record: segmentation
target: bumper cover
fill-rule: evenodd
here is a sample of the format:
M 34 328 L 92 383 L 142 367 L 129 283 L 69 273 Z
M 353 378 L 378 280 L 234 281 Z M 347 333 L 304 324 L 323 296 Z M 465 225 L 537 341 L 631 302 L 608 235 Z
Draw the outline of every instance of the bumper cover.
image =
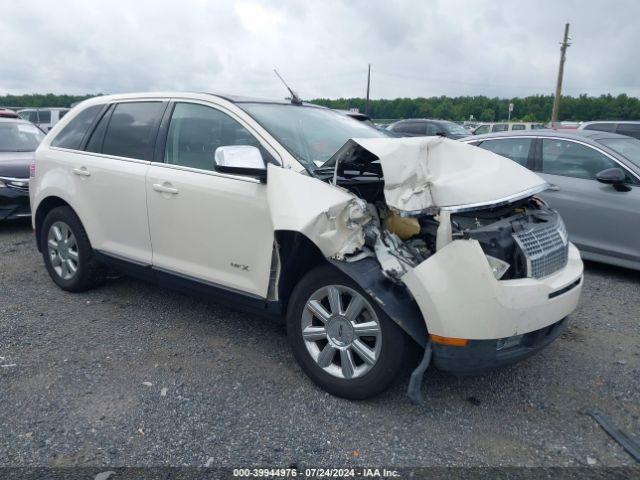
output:
M 582 285 L 583 266 L 578 250 L 570 243 L 567 266 L 542 279 L 528 278 L 497 281 L 479 244 L 476 240 L 457 240 L 450 243 L 402 277 L 420 309 L 429 333 L 445 337 L 475 340 L 493 340 L 525 334 L 545 328 L 568 316 L 577 307 Z
M 29 196 L 29 192 L 28 191 L 19 190 L 7 187 L 0 188 L 0 220 L 8 220 L 18 218 L 29 217 L 31 214 Z
M 436 343 L 432 343 L 432 364 L 440 370 L 459 376 L 480 375 L 494 369 L 515 363 L 533 355 L 547 347 L 563 332 L 567 325 L 569 318 L 565 318 L 555 323 L 535 331 L 522 335 L 515 344 L 499 349 L 497 348 L 508 339 L 487 340 L 472 340 L 464 347 L 441 345 Z

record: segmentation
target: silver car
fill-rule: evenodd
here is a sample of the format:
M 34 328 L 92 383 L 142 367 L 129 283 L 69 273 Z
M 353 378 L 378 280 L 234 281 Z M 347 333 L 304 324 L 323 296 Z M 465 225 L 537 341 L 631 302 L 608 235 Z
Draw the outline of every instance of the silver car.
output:
M 535 131 L 494 133 L 466 138 L 461 141 L 486 149 L 510 159 L 536 172 L 550 184 L 550 188 L 539 195 L 552 207 L 559 211 L 566 223 L 571 240 L 578 246 L 584 259 L 640 270 L 640 140 L 613 133 L 588 130 L 565 131 L 537 130 Z

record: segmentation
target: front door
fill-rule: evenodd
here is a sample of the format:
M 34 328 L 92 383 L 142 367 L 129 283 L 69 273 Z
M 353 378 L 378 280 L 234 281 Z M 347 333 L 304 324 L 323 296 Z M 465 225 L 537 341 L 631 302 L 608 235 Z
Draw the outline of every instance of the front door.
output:
M 563 139 L 551 139 L 541 138 L 540 174 L 552 187 L 541 194 L 542 198 L 552 207 L 558 210 L 565 221 L 570 238 L 581 250 L 588 253 L 616 257 L 623 260 L 640 261 L 640 243 L 638 239 L 638 225 L 640 225 L 640 187 L 637 180 L 629 173 L 628 180 L 629 191 L 618 191 L 613 186 L 600 183 L 596 179 L 597 173 L 608 168 L 620 167 L 615 161 L 589 145 Z
M 232 145 L 260 146 L 256 138 L 237 120 L 229 114 L 208 105 L 196 103 L 181 102 L 175 104 L 170 120 L 163 156 L 163 163 L 152 163 L 147 176 L 147 194 L 154 269 L 265 298 L 267 294 L 274 234 L 267 205 L 266 185 L 253 178 L 222 174 L 214 171 L 214 154 L 217 147 Z

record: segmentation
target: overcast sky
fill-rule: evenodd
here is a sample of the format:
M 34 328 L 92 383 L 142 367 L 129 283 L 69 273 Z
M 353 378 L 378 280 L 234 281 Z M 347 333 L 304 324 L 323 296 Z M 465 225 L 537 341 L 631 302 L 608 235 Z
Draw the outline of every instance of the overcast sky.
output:
M 271 70 L 275 67 L 303 98 L 365 96 L 367 63 L 372 63 L 372 98 L 386 98 L 447 95 L 483 95 L 509 97 L 554 92 L 560 44 L 565 21 L 570 21 L 573 45 L 568 49 L 563 94 L 625 93 L 640 97 L 640 65 L 638 61 L 640 1 L 585 0 L 555 1 L 413 0 L 300 1 L 296 0 L 249 1 L 162 0 L 148 1 L 0 0 L 0 93 L 109 93 L 158 90 L 191 90 L 283 98 L 285 92 Z

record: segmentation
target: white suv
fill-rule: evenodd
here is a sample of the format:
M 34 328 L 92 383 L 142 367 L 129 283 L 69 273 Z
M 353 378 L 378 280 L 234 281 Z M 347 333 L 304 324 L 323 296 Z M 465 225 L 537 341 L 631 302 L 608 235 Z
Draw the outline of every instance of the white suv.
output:
M 104 265 L 114 265 L 126 273 L 214 298 L 266 315 L 286 316 L 289 338 L 296 359 L 314 381 L 333 394 L 351 398 L 366 398 L 381 392 L 400 376 L 409 352 L 415 345 L 424 350 L 423 360 L 413 374 L 409 394 L 417 400 L 422 374 L 429 363 L 455 374 L 475 374 L 522 359 L 544 348 L 561 333 L 580 296 L 583 266 L 576 248 L 569 242 L 561 218 L 533 195 L 547 187 L 540 177 L 509 160 L 482 149 L 442 138 L 388 138 L 386 134 L 331 110 L 312 105 L 193 93 L 159 93 L 106 96 L 84 101 L 52 129 L 37 151 L 30 192 L 35 235 L 52 281 L 67 291 L 83 291 L 104 281 Z

